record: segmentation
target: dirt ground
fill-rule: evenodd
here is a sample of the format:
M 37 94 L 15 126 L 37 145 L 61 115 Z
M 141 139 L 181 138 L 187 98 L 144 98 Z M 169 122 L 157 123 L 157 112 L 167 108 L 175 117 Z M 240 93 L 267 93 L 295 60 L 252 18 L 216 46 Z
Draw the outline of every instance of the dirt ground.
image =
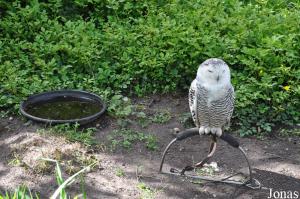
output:
M 98 166 L 85 175 L 85 181 L 88 198 L 172 198 L 176 199 L 183 198 L 187 199 L 196 198 L 229 198 L 248 199 L 255 198 L 260 199 L 269 197 L 269 188 L 278 191 L 300 191 L 300 138 L 267 137 L 262 140 L 254 138 L 240 138 L 235 135 L 246 152 L 254 169 L 254 177 L 260 181 L 266 189 L 254 190 L 244 187 L 217 183 L 193 183 L 186 178 L 165 175 L 158 173 L 162 153 L 167 144 L 175 137 L 174 128 L 184 129 L 181 119 L 182 114 L 188 112 L 187 97 L 176 95 L 172 96 L 157 96 L 134 100 L 134 103 L 146 107 L 145 113 L 150 114 L 158 110 L 166 110 L 170 112 L 172 117 L 169 121 L 163 124 L 153 123 L 144 128 L 140 127 L 137 121 L 131 120 L 130 128 L 155 135 L 158 139 L 158 150 L 154 151 L 147 149 L 143 143 L 135 143 L 132 149 L 124 149 L 119 147 L 114 151 L 106 150 L 110 147 L 106 145 L 91 151 L 77 143 L 71 143 L 61 138 L 37 133 L 36 130 L 44 126 L 37 124 L 30 124 L 22 117 L 0 118 L 0 192 L 13 189 L 22 184 L 26 184 L 32 191 L 40 192 L 42 198 L 47 198 L 57 187 L 53 171 L 55 165 L 50 165 L 49 172 L 36 172 L 34 169 L 40 157 L 46 157 L 57 158 L 61 160 L 77 157 L 95 157 L 100 161 Z M 194 161 L 198 161 L 207 155 L 210 138 L 197 136 L 175 144 L 170 150 L 166 159 L 164 170 L 168 170 L 172 167 L 182 168 Z M 239 151 L 222 141 L 218 141 L 217 151 L 211 161 L 217 162 L 219 171 L 214 171 L 212 175 L 217 176 L 223 176 L 239 171 L 246 172 L 246 163 Z M 107 137 L 117 127 L 115 119 L 106 116 L 97 120 L 93 125 L 97 126 L 96 139 L 102 143 L 106 143 Z M 80 187 L 79 182 L 71 185 L 69 190 L 72 194 L 79 191 Z M 69 176 L 66 171 L 64 177 Z

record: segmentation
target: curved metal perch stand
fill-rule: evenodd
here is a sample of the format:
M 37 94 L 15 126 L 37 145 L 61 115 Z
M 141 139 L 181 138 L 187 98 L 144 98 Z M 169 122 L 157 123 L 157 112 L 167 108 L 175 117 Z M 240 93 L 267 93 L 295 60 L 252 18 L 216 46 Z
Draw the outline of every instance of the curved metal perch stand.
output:
M 162 170 L 166 155 L 169 149 L 176 141 L 180 141 L 193 136 L 199 135 L 199 129 L 197 128 L 192 128 L 181 132 L 177 134 L 177 137 L 171 141 L 165 149 L 163 153 L 163 156 L 161 162 L 159 171 L 160 173 L 172 175 L 185 177 L 193 179 L 197 179 L 214 182 L 219 182 L 238 185 L 243 185 L 248 187 L 252 189 L 258 189 L 262 188 L 260 183 L 257 179 L 253 178 L 252 169 L 252 168 L 246 154 L 235 138 L 228 134 L 223 133 L 223 134 L 220 138 L 225 141 L 233 147 L 239 149 L 243 155 L 247 162 L 247 163 L 249 170 L 249 177 L 243 182 L 241 181 L 231 180 L 229 179 L 236 175 L 232 175 L 222 179 L 216 179 L 208 177 L 185 174 L 185 171 L 189 171 L 194 169 L 196 167 L 201 167 L 211 158 L 215 151 L 216 147 L 216 137 L 212 135 L 212 142 L 211 144 L 209 153 L 205 159 L 198 163 L 194 166 L 188 166 L 181 170 L 182 171 L 177 170 L 179 169 L 171 168 L 169 172 L 168 171 L 164 171 Z

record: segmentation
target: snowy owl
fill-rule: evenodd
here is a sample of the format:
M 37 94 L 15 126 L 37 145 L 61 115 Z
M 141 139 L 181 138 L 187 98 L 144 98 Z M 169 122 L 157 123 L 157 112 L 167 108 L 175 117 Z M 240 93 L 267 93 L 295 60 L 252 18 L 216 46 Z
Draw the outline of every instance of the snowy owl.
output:
M 230 119 L 232 115 L 234 107 L 234 89 L 231 83 L 230 71 L 228 66 L 222 59 L 212 58 L 205 61 L 199 66 L 196 77 L 191 84 L 189 91 L 189 105 L 193 120 L 195 124 L 199 129 L 199 135 L 212 133 L 210 134 L 216 135 L 220 137 L 222 134 L 223 127 L 228 124 L 229 126 Z

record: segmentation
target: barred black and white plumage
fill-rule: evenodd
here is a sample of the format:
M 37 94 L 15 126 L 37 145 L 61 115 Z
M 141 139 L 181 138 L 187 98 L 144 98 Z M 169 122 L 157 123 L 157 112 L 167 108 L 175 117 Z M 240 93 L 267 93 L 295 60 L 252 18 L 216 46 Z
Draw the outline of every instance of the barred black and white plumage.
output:
M 220 136 L 222 135 L 222 130 L 225 125 L 228 124 L 232 115 L 234 107 L 234 90 L 230 82 L 230 73 L 229 68 L 225 62 L 219 59 L 213 58 L 214 59 L 209 59 L 204 62 L 199 66 L 196 79 L 192 83 L 189 92 L 189 104 L 191 113 L 196 126 L 199 127 L 199 133 L 202 134 L 206 133 L 207 134 L 211 133 Z
M 210 125 L 213 127 L 224 127 L 227 123 L 228 125 L 233 112 L 234 106 L 234 92 L 233 87 L 232 87 L 227 90 L 227 93 L 225 97 L 221 99 L 214 101 L 211 102 L 211 106 L 209 108 L 210 121 Z

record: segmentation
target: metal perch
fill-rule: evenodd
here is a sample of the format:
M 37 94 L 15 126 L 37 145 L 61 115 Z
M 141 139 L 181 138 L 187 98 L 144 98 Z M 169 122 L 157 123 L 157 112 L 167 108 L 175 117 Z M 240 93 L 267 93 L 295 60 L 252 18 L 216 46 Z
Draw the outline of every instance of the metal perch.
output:
M 187 174 L 186 175 L 185 171 L 190 171 L 197 167 L 202 167 L 213 155 L 216 149 L 216 136 L 212 136 L 212 142 L 210 147 L 209 154 L 202 161 L 198 163 L 193 166 L 187 166 L 181 170 L 175 168 L 171 168 L 170 171 L 163 171 L 163 167 L 166 155 L 171 146 L 177 141 L 181 141 L 187 138 L 194 136 L 199 135 L 199 128 L 192 128 L 181 132 L 177 134 L 177 137 L 170 142 L 167 146 L 164 151 L 159 170 L 159 172 L 165 174 L 178 176 L 185 177 L 193 179 L 198 179 L 213 182 L 218 182 L 239 185 L 243 185 L 252 189 L 260 189 L 261 185 L 259 181 L 253 177 L 252 168 L 244 150 L 239 144 L 239 143 L 235 138 L 228 134 L 224 133 L 222 135 L 220 138 L 229 144 L 233 147 L 238 149 L 242 153 L 244 158 L 246 159 L 249 171 L 249 178 L 244 181 L 231 180 L 229 179 L 238 174 L 231 175 L 222 179 L 217 179 L 209 177 L 195 175 Z

